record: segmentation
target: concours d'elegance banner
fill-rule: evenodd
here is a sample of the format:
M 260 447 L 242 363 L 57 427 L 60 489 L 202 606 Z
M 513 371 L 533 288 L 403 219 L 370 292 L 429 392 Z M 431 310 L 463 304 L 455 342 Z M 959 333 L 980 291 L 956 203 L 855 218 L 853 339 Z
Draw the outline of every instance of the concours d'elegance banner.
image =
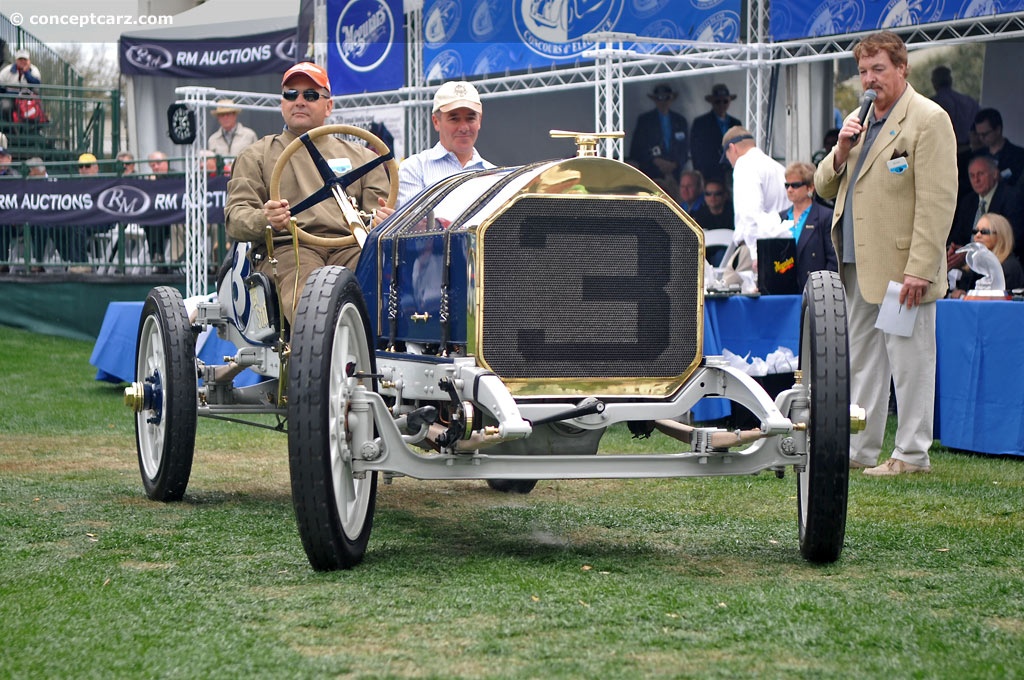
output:
M 785 2 L 772 2 L 770 9 L 771 40 L 781 41 L 886 29 L 895 30 L 905 27 L 955 20 L 971 19 L 1013 12 L 1024 8 L 1024 0 L 886 0 L 882 2 L 875 0 L 789 0 Z
M 101 226 L 116 223 L 137 223 L 145 225 L 159 225 L 184 223 L 187 204 L 184 177 L 154 180 L 121 178 L 105 179 L 33 179 L 5 180 L 0 183 L 0 224 L 10 225 L 25 224 L 45 226 Z M 208 179 L 207 221 L 214 224 L 223 222 L 228 177 L 212 177 Z
M 192 40 L 159 40 L 121 36 L 119 51 L 121 73 L 127 75 L 145 75 L 165 77 L 212 78 L 269 73 L 282 73 L 296 62 L 296 29 L 283 30 L 235 38 Z
M 740 34 L 741 0 L 425 0 L 423 14 L 425 76 L 430 81 L 522 71 L 531 68 L 548 68 L 592 61 L 582 55 L 596 45 L 583 39 L 589 33 L 614 31 L 665 39 L 684 39 L 704 42 L 737 43 Z M 657 45 L 640 43 L 636 47 L 639 51 L 658 52 Z

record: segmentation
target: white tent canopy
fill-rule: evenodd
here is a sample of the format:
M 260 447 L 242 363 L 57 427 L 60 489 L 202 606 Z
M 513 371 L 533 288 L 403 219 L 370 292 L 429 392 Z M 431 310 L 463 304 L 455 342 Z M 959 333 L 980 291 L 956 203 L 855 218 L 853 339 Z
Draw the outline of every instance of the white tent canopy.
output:
M 251 75 L 241 72 L 230 77 L 199 79 L 142 75 L 125 76 L 125 95 L 127 102 L 128 147 L 141 159 L 154 150 L 161 150 L 173 157 L 184 155 L 184 148 L 173 145 L 167 135 L 166 109 L 178 99 L 174 88 L 190 85 L 212 87 L 217 89 L 256 92 L 273 92 L 279 87 L 280 73 Z M 272 3 L 240 3 L 235 0 L 209 0 L 203 4 L 174 16 L 174 25 L 122 33 L 122 38 L 159 41 L 186 40 L 201 45 L 204 41 L 225 40 L 242 42 L 247 37 L 296 27 L 299 11 L 299 0 L 282 0 Z M 279 128 L 281 124 L 279 113 L 244 112 L 241 121 L 262 136 Z

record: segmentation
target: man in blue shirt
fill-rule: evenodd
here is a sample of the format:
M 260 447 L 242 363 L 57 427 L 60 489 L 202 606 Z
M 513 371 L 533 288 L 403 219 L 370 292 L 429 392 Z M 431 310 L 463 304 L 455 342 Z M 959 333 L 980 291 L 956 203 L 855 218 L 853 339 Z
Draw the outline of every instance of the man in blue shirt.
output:
M 676 199 L 680 175 L 689 155 L 689 127 L 686 118 L 670 108 L 678 95 L 668 84 L 658 84 L 648 96 L 655 102 L 655 108 L 640 115 L 637 120 L 630 146 L 629 160 L 645 174 L 664 188 L 669 195 Z
M 694 120 L 691 129 L 691 159 L 693 169 L 700 171 L 705 178 L 717 177 L 728 181 L 732 176 L 732 167 L 722 156 L 722 139 L 728 130 L 743 123 L 728 113 L 729 105 L 738 97 L 731 93 L 725 84 L 714 84 L 710 95 L 704 98 L 711 104 L 712 109 Z
M 439 135 L 439 142 L 431 148 L 411 156 L 402 162 L 399 172 L 399 193 L 396 207 L 400 207 L 423 189 L 458 172 L 491 168 L 495 166 L 484 159 L 475 148 L 482 121 L 482 106 L 478 92 L 470 82 L 451 81 L 442 85 L 435 94 L 433 102 L 432 122 Z

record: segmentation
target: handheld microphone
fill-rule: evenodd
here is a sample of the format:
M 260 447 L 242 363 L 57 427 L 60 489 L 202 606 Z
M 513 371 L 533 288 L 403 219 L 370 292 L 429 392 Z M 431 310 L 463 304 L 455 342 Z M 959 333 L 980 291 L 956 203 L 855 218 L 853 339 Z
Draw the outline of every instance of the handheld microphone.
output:
M 877 93 L 872 89 L 868 89 L 864 91 L 860 101 L 861 106 L 858 115 L 858 121 L 863 126 L 868 117 L 869 109 L 877 97 Z M 859 133 L 852 136 L 851 141 L 855 143 L 859 140 Z

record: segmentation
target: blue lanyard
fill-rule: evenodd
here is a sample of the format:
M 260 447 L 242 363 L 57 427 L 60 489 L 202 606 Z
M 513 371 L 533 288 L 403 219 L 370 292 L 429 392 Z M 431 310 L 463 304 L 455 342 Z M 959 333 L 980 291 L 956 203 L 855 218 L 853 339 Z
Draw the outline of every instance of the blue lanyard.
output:
M 808 206 L 794 223 L 793 227 L 791 227 L 791 232 L 796 243 L 798 243 L 811 208 L 813 204 Z M 790 206 L 788 213 L 788 219 L 793 221 L 794 217 L 793 208 Z

